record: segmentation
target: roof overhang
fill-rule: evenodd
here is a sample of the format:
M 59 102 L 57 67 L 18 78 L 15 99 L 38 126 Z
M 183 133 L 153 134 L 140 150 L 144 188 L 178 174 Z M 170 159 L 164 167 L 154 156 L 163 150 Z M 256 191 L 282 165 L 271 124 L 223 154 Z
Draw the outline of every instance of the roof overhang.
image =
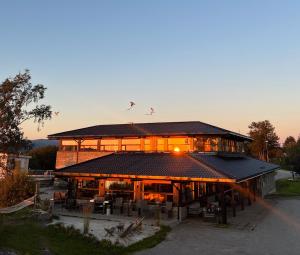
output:
M 153 180 L 160 180 L 179 181 L 177 182 L 184 181 L 189 181 L 210 182 L 231 183 L 235 183 L 236 181 L 235 179 L 225 178 L 210 178 L 188 177 L 184 177 L 164 176 L 160 176 L 138 175 L 133 175 L 115 174 L 111 174 L 83 173 L 78 173 L 60 172 L 59 170 L 54 172 L 55 177 L 56 176 L 65 177 L 84 177 L 105 178 L 117 178 L 132 179 Z

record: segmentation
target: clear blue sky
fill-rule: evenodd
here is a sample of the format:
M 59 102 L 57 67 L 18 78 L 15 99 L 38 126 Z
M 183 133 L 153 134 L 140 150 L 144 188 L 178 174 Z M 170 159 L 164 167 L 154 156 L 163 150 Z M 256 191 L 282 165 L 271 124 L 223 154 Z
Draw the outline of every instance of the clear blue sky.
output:
M 282 140 L 288 135 L 298 136 L 300 132 L 300 29 L 300 1 L 166 1 L 162 0 L 112 1 L 16 1 L 1 1 L 0 16 L 0 81 L 27 68 L 31 70 L 34 83 L 41 83 L 48 87 L 45 103 L 51 104 L 60 115 L 47 123 L 41 132 L 37 132 L 36 127 L 31 122 L 24 125 L 25 134 L 30 138 L 42 138 L 51 133 L 102 123 L 117 123 L 155 121 L 199 120 L 244 133 L 248 132 L 248 124 L 252 121 L 268 119 L 274 124 Z M 135 111 L 125 111 L 130 100 L 135 101 L 137 105 Z M 152 116 L 144 115 L 149 107 L 155 107 L 156 113 Z

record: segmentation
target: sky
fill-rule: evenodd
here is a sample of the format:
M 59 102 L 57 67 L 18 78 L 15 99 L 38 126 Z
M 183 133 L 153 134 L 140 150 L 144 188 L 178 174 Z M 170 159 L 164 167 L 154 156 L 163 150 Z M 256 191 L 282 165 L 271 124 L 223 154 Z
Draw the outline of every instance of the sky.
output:
M 0 82 L 26 69 L 31 71 L 33 84 L 41 83 L 47 87 L 46 97 L 41 103 L 49 104 L 60 114 L 46 123 L 40 132 L 34 123 L 28 122 L 23 125 L 25 136 L 31 139 L 44 138 L 49 134 L 98 124 L 198 120 L 212 124 L 244 134 L 248 134 L 248 125 L 253 121 L 271 120 L 282 142 L 289 134 L 297 137 L 300 133 L 300 17 L 299 13 L 300 1 L 265 1 L 213 0 L 205 1 L 149 0 L 65 1 L 61 0 L 43 1 L 0 0 Z M 130 100 L 137 104 L 132 111 L 126 111 Z M 155 108 L 155 115 L 146 115 L 150 107 Z

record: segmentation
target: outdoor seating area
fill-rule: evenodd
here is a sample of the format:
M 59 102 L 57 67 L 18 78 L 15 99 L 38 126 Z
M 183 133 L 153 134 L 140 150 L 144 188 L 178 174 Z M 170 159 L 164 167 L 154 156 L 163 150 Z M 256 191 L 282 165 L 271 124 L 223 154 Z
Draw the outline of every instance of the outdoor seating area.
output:
M 136 202 L 132 200 L 126 200 L 122 197 L 118 197 L 112 200 L 110 197 L 100 197 L 98 194 L 91 199 L 76 199 L 68 198 L 67 192 L 54 192 L 53 200 L 53 204 L 54 208 L 59 209 L 64 209 L 70 211 L 75 211 L 82 212 L 84 207 L 90 207 L 93 214 L 106 215 L 117 215 L 129 217 L 135 217 L 156 218 L 158 217 L 166 219 L 170 219 L 176 216 L 175 210 L 178 208 L 173 208 L 173 202 L 156 202 L 144 200 L 140 200 Z

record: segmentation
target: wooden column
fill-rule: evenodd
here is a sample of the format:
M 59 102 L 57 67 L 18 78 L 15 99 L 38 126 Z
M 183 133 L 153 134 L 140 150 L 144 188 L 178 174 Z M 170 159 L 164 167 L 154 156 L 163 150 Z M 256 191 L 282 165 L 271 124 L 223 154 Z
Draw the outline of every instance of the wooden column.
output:
M 255 179 L 252 185 L 253 189 L 253 201 L 256 202 L 256 195 L 257 183 L 257 179 Z
M 240 197 L 240 200 L 241 210 L 244 210 L 245 207 L 244 202 L 244 194 L 242 194 L 246 191 L 244 191 L 244 187 L 243 183 L 240 184 L 242 192 L 239 193 Z
M 104 197 L 105 195 L 105 179 L 100 179 L 99 182 L 99 195 L 100 197 Z
M 231 199 L 232 213 L 233 217 L 236 217 L 236 203 L 234 195 L 234 191 L 235 192 L 233 188 L 231 192 Z
M 118 139 L 118 151 L 122 151 L 122 139 Z
M 222 222 L 223 224 L 227 224 L 227 210 L 226 206 L 225 193 L 225 188 L 224 186 L 226 185 L 222 184 L 221 185 L 221 208 L 222 218 Z
M 139 201 L 143 199 L 143 182 L 141 181 L 134 181 L 134 199 L 135 201 Z
M 141 151 L 145 151 L 145 139 L 144 138 L 140 138 L 140 149 Z
M 79 163 L 79 153 L 81 144 L 81 140 L 76 140 L 77 144 L 76 153 L 76 163 Z
M 251 199 L 251 190 L 249 182 L 246 182 L 247 188 L 247 195 L 248 205 L 250 206 L 252 204 Z
M 177 213 L 177 217 L 179 221 L 180 219 L 180 209 L 181 211 L 180 207 L 182 207 L 182 183 L 180 183 L 179 186 L 179 194 L 178 205 L 177 209 L 178 207 Z
M 179 201 L 179 184 L 177 183 L 173 183 L 173 203 L 177 205 L 178 205 Z

